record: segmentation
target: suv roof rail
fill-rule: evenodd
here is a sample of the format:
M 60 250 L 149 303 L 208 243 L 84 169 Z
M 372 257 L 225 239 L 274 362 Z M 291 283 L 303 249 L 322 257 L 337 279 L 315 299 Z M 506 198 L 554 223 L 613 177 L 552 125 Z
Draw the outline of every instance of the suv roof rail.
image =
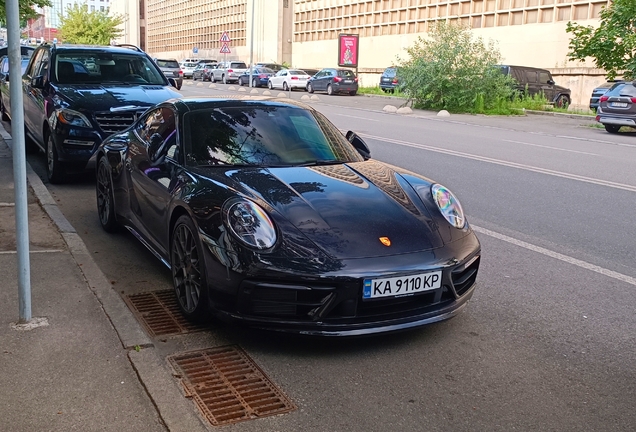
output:
M 137 46 L 133 44 L 115 44 L 114 46 L 120 47 L 129 48 L 133 49 L 139 52 L 144 52 L 142 49 Z

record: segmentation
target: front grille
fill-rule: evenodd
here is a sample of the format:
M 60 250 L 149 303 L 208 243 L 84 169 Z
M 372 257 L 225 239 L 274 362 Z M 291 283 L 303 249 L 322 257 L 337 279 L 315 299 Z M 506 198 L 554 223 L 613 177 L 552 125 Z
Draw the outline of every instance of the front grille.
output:
M 466 266 L 465 264 L 458 269 L 452 271 L 451 274 L 452 283 L 458 296 L 462 295 L 475 283 L 481 257 L 477 256 Z
M 122 111 L 120 112 L 101 112 L 95 113 L 95 119 L 101 129 L 107 136 L 124 130 L 134 123 L 134 122 L 144 111 Z
M 336 287 L 279 285 L 264 283 L 245 282 L 239 300 L 239 307 L 243 313 L 251 315 L 278 317 L 293 317 L 297 319 L 310 321 L 320 318 L 329 306 L 335 294 Z

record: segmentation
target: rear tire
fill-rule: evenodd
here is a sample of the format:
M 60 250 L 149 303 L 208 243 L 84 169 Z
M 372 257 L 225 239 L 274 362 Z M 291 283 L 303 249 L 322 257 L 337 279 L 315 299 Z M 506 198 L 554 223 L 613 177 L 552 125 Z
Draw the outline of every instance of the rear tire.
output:
M 329 85 L 328 85 L 326 90 L 328 95 L 332 96 L 334 94 L 333 89 L 330 83 Z
M 357 94 L 357 91 L 353 90 L 355 91 L 351 91 L 350 90 L 349 95 L 354 96 Z
M 570 103 L 569 98 L 565 95 L 560 95 L 555 102 L 555 106 L 559 108 L 566 108 Z
M 183 215 L 177 221 L 173 229 L 170 244 L 170 260 L 174 287 L 178 305 L 185 316 L 191 321 L 200 322 L 207 318 L 208 311 L 208 289 L 206 271 L 203 253 L 203 249 L 198 236 L 198 232 L 189 216 Z
M 607 132 L 612 133 L 618 133 L 621 127 L 622 126 L 616 125 L 605 124 L 604 126 Z
M 97 210 L 101 226 L 106 232 L 113 233 L 117 231 L 118 227 L 116 220 L 114 207 L 113 188 L 110 172 L 111 172 L 106 157 L 102 157 L 98 163 L 96 185 Z
M 285 91 L 289 91 L 289 88 L 286 82 L 283 82 L 283 90 Z
M 46 150 L 47 162 L 46 169 L 47 175 L 49 182 L 53 184 L 57 184 L 62 183 L 65 177 L 65 168 L 63 163 L 59 161 L 56 147 L 50 132 L 47 137 L 47 146 Z
M 224 75 L 222 75 L 222 83 L 224 84 L 228 84 L 227 81 L 226 76 Z
M 6 109 L 0 98 L 0 109 L 1 117 L 2 121 L 9 121 L 10 119 L 6 111 Z

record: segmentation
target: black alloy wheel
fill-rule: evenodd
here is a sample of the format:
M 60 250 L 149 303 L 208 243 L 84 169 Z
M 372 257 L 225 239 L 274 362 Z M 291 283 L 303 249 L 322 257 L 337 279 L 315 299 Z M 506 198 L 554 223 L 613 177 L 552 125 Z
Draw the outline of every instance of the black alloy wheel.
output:
M 172 233 L 170 251 L 172 273 L 175 292 L 180 309 L 189 320 L 202 322 L 208 309 L 207 302 L 207 281 L 202 251 L 196 228 L 189 216 L 184 215 L 177 220 Z
M 607 132 L 612 133 L 618 133 L 621 127 L 622 126 L 618 125 L 605 124 L 604 126 Z
M 314 91 L 313 87 L 311 83 L 308 83 L 306 87 L 307 92 L 310 93 L 314 93 Z
M 61 183 L 65 176 L 65 168 L 62 162 L 59 161 L 56 147 L 52 137 L 48 132 L 46 144 L 47 142 L 46 150 L 47 162 L 46 167 L 47 177 L 50 183 L 55 184 Z
M 334 94 L 333 89 L 331 84 L 330 83 L 327 87 L 327 94 L 331 96 L 332 95 Z
M 98 214 L 102 228 L 107 232 L 112 233 L 117 231 L 118 226 L 115 215 L 113 193 L 113 187 L 110 172 L 110 168 L 108 163 L 106 157 L 102 157 L 98 164 L 96 184 L 96 193 Z

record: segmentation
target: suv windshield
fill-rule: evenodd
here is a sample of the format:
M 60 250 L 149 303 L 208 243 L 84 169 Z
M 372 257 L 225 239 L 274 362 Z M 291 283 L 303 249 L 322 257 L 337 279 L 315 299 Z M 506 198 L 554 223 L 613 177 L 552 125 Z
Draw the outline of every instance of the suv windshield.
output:
M 361 161 L 361 157 L 337 129 L 320 114 L 297 108 L 269 106 L 257 107 L 227 107 L 189 112 L 184 116 L 186 153 L 187 163 L 192 166 L 230 165 L 253 166 L 284 166 Z
M 110 83 L 115 82 L 120 83 L 166 85 L 165 78 L 149 59 L 144 56 L 129 54 L 124 54 L 77 52 L 61 52 L 56 55 L 55 70 L 55 76 L 58 83 L 74 84 L 79 83 Z
M 177 61 L 175 60 L 163 60 L 157 59 L 156 62 L 159 67 L 170 68 L 178 68 L 180 67 Z
M 230 68 L 242 69 L 246 69 L 247 67 L 245 63 L 241 62 L 233 62 L 230 64 Z

